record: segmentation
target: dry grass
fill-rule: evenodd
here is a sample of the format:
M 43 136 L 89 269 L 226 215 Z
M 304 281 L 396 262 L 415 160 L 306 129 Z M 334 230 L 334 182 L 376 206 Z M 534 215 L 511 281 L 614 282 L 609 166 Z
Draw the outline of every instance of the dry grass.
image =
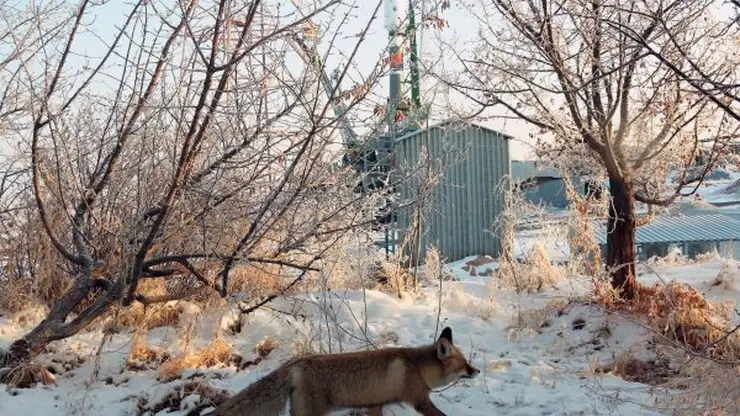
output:
M 178 323 L 185 307 L 179 302 L 173 302 L 164 304 L 146 307 L 140 303 L 136 303 L 130 307 L 119 310 L 117 315 L 110 324 L 121 327 L 134 328 L 142 326 L 148 330 L 160 327 L 175 327 Z
M 594 372 L 598 374 L 612 374 L 628 381 L 656 386 L 665 384 L 678 374 L 678 370 L 672 368 L 669 360 L 663 358 L 645 359 L 637 358 L 630 354 L 626 354 L 615 359 L 613 363 L 595 368 Z
M 220 337 L 216 337 L 210 344 L 199 350 L 191 352 L 185 352 L 164 362 L 160 368 L 157 379 L 161 382 L 167 382 L 179 378 L 183 371 L 188 368 L 196 368 L 237 365 L 241 362 L 241 357 L 224 341 Z
M 242 370 L 260 363 L 273 351 L 279 347 L 279 343 L 276 338 L 271 337 L 267 337 L 259 343 L 255 347 L 253 351 L 256 355 L 256 357 L 250 360 L 246 360 L 240 361 L 239 365 L 239 369 Z
M 137 414 L 141 416 L 145 414 L 159 414 L 163 412 L 167 413 L 175 411 L 181 410 L 182 400 L 191 395 L 196 395 L 200 396 L 200 403 L 209 403 L 218 406 L 229 398 L 229 391 L 222 389 L 214 389 L 203 382 L 189 381 L 172 389 L 160 400 L 151 406 L 146 405 L 141 406 Z
M 738 263 L 734 261 L 726 261 L 723 265 L 718 274 L 712 283 L 713 286 L 718 286 L 724 290 L 734 290 L 735 286 L 740 278 L 740 271 L 738 267 Z
M 33 291 L 33 280 L 9 280 L 5 281 L 0 284 L 0 309 L 6 311 L 13 313 L 18 313 L 23 312 L 27 309 L 29 305 L 41 305 L 46 306 Z
M 569 272 L 573 274 L 584 274 L 592 277 L 601 271 L 601 252 L 593 232 L 592 213 L 598 217 L 604 214 L 602 210 L 605 204 L 601 201 L 595 201 L 583 197 L 575 188 L 568 175 L 564 175 L 563 180 L 571 207 L 569 211 L 567 238 L 570 253 Z
M 35 214 L 34 210 L 19 212 L 20 217 L 15 219 L 16 223 L 12 226 L 17 234 L 11 238 L 0 239 L 0 256 L 4 260 L 0 274 L 5 278 L 0 286 L 0 309 L 12 312 L 17 312 L 25 309 L 30 305 L 41 305 L 50 308 L 66 291 L 74 282 L 72 275 L 64 266 L 66 262 L 56 249 L 49 241 L 41 221 Z M 66 220 L 58 216 L 49 216 L 50 226 L 54 229 L 58 229 Z
M 661 267 L 687 265 L 693 262 L 688 258 L 689 257 L 684 256 L 679 248 L 675 248 L 668 251 L 667 255 L 662 257 L 656 256 L 650 258 L 644 263 L 650 268 L 647 270 L 654 269 Z
M 671 410 L 672 414 L 679 416 L 707 415 L 727 416 L 740 414 L 740 384 L 737 380 L 740 376 L 740 368 L 733 365 L 721 365 L 712 361 L 700 360 L 694 360 L 682 363 L 680 375 L 668 385 L 680 393 L 667 395 L 658 398 L 658 403 L 661 407 Z
M 294 357 L 302 357 L 315 354 L 318 352 L 315 345 L 313 340 L 307 337 L 297 337 L 292 343 L 292 349 Z
M 372 279 L 380 284 L 384 288 L 394 288 L 398 291 L 407 289 L 410 282 L 414 280 L 413 276 L 407 269 L 403 267 L 397 262 L 381 261 L 374 270 Z
M 606 278 L 598 280 L 594 294 L 595 301 L 609 310 L 622 313 L 652 329 L 656 335 L 655 351 L 662 358 L 655 360 L 640 360 L 627 356 L 602 369 L 629 380 L 650 384 L 660 384 L 672 389 L 674 393 L 663 395 L 657 399 L 657 405 L 677 416 L 700 415 L 731 415 L 740 414 L 740 365 L 740 337 L 733 323 L 734 302 L 713 303 L 707 300 L 702 293 L 687 284 L 675 281 L 649 287 L 638 283 L 637 298 L 630 302 L 621 301 Z M 738 275 L 736 262 L 727 262 L 711 284 L 732 290 Z M 689 260 L 674 254 L 662 259 L 651 259 L 652 266 L 686 264 Z
M 229 281 L 229 293 L 233 293 L 240 292 L 247 293 L 254 297 L 263 297 L 280 291 L 286 283 L 282 277 L 284 272 L 280 266 L 274 265 L 241 265 L 236 267 L 231 271 Z
M 499 267 L 493 274 L 492 284 L 494 285 L 502 283 L 509 287 L 514 287 L 519 292 L 536 293 L 547 287 L 556 285 L 562 278 L 561 272 L 559 268 L 551 263 L 547 250 L 542 243 L 536 242 L 532 249 L 523 262 L 511 261 L 502 262 Z
M 13 388 L 31 388 L 38 384 L 51 385 L 56 385 L 54 376 L 49 370 L 47 366 L 37 363 L 26 362 L 10 367 L 0 368 L 0 384 L 6 384 L 8 389 Z
M 13 324 L 22 328 L 28 328 L 36 325 L 44 319 L 49 314 L 49 308 L 43 305 L 27 305 L 24 309 L 17 312 L 12 315 L 12 320 Z
M 562 298 L 556 298 L 550 300 L 547 304 L 542 307 L 538 308 L 522 310 L 514 317 L 506 329 L 509 333 L 510 337 L 516 338 L 521 335 L 529 333 L 540 333 L 542 329 L 548 326 L 550 318 L 554 316 L 562 316 L 567 313 L 568 308 L 573 304 L 573 300 Z
M 270 353 L 280 347 L 280 343 L 276 338 L 272 337 L 266 337 L 255 346 L 254 351 L 259 356 L 263 358 L 267 357 Z
M 700 354 L 708 358 L 726 360 L 740 360 L 740 335 L 732 331 L 731 314 L 735 305 L 731 302 L 712 304 L 699 291 L 684 283 L 673 281 L 666 285 L 656 285 L 649 287 L 638 285 L 637 298 L 631 302 L 619 302 L 616 298 L 613 290 L 602 288 L 596 292 L 596 301 L 609 309 L 624 312 L 643 321 L 666 339 L 683 347 L 693 353 Z
M 170 354 L 168 352 L 148 346 L 141 335 L 137 331 L 134 335 L 131 342 L 132 347 L 126 361 L 125 368 L 131 371 L 139 371 L 157 368 L 170 358 Z

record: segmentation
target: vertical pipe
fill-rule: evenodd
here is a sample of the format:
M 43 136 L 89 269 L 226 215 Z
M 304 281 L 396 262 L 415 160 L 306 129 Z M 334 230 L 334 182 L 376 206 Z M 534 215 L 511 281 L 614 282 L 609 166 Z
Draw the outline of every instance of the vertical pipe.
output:
M 420 93 L 418 61 L 418 52 L 416 36 L 415 11 L 414 12 L 413 0 L 409 0 L 408 21 L 408 25 L 406 35 L 410 43 L 410 62 L 411 92 L 411 96 L 413 109 L 418 111 L 421 108 Z
M 386 140 L 386 154 L 389 159 L 387 162 L 388 186 L 392 191 L 394 187 L 390 175 L 395 165 L 394 154 L 395 141 L 399 134 L 398 129 L 399 118 L 397 116 L 399 105 L 403 96 L 401 78 L 403 71 L 403 63 L 402 34 L 400 30 L 404 10 L 401 6 L 401 0 L 385 0 L 385 27 L 389 35 L 389 44 L 388 53 L 390 66 L 389 81 L 389 99 L 387 111 L 388 134 Z M 393 218 L 396 212 L 393 206 L 392 196 L 391 198 L 390 220 L 386 229 L 386 246 L 391 245 L 390 252 L 395 253 L 396 235 Z M 390 255 L 389 250 L 386 250 L 386 257 Z

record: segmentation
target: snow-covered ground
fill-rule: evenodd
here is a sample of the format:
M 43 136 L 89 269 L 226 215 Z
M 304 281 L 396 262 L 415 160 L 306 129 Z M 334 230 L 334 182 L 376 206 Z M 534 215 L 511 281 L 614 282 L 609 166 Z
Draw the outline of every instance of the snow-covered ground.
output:
M 588 278 L 565 277 L 555 286 L 536 293 L 515 293 L 512 288 L 492 283 L 488 272 L 498 264 L 491 261 L 476 262 L 476 273 L 470 273 L 472 257 L 446 265 L 455 280 L 444 280 L 440 290 L 438 282 L 423 282 L 419 295 L 399 297 L 380 291 L 337 290 L 302 294 L 288 299 L 279 299 L 246 317 L 241 333 L 220 332 L 223 340 L 246 361 L 256 358 L 255 345 L 270 337 L 280 345 L 261 362 L 241 370 L 232 365 L 219 368 L 190 368 L 173 381 L 157 381 L 158 369 L 130 369 L 125 365 L 133 344 L 129 329 L 113 335 L 102 344 L 103 334 L 99 328 L 53 344 L 38 360 L 67 368 L 56 379 L 56 385 L 19 389 L 0 388 L 0 415 L 87 415 L 110 416 L 137 415 L 184 415 L 198 400 L 197 395 L 182 395 L 178 389 L 185 383 L 201 380 L 232 395 L 273 370 L 299 350 L 348 351 L 374 346 L 417 346 L 433 342 L 436 330 L 450 325 L 456 344 L 471 357 L 472 363 L 483 371 L 477 379 L 463 382 L 433 394 L 432 399 L 447 415 L 667 415 L 671 412 L 657 410 L 654 402 L 667 392 L 609 374 L 595 374 L 595 367 L 607 365 L 620 356 L 648 354 L 652 333 L 639 324 L 584 301 L 593 289 Z M 738 262 L 716 258 L 700 262 L 666 261 L 640 267 L 640 280 L 646 283 L 677 280 L 691 284 L 713 301 L 740 300 Z M 172 327 L 161 327 L 149 330 L 145 344 L 157 350 L 175 352 L 190 322 L 197 322 L 193 334 L 193 348 L 200 348 L 212 341 L 214 329 L 225 325 L 212 309 L 198 321 L 193 307 Z M 5 347 L 30 329 L 41 316 L 30 311 L 14 315 L 0 312 L 0 349 Z M 523 252 L 544 236 L 534 231 L 521 231 L 517 236 L 517 244 Z M 403 406 L 386 407 L 384 415 L 415 415 L 414 411 Z M 567 255 L 567 246 L 554 245 L 550 251 L 554 260 Z M 166 406 L 162 404 L 174 391 L 177 397 Z M 228 317 L 228 308 L 219 311 Z M 724 276 L 718 285 L 717 275 Z
M 740 206 L 740 187 L 738 181 L 740 181 L 740 172 L 728 171 L 729 179 L 719 180 L 714 180 L 706 181 L 700 185 L 696 192 L 701 199 L 712 204 L 730 204 Z M 694 190 L 695 185 L 685 187 L 684 191 L 688 192 Z M 693 200 L 693 196 L 686 198 Z
M 448 265 L 450 270 L 460 280 L 443 282 L 439 326 L 451 325 L 456 342 L 483 372 L 478 379 L 464 382 L 432 395 L 434 402 L 449 415 L 639 415 L 662 414 L 650 408 L 655 397 L 645 385 L 629 382 L 612 375 L 594 375 L 591 366 L 596 362 L 605 363 L 629 350 L 642 351 L 650 337 L 646 330 L 619 317 L 607 315 L 595 306 L 569 301 L 580 297 L 590 291 L 588 281 L 576 278 L 566 279 L 556 287 L 536 294 L 517 294 L 506 288 L 491 288 L 489 277 L 472 276 L 463 269 L 469 258 Z M 411 346 L 432 342 L 438 318 L 439 291 L 436 285 L 427 283 L 417 298 L 395 296 L 377 291 L 334 291 L 326 298 L 317 293 L 277 301 L 271 306 L 276 310 L 259 310 L 248 317 L 241 333 L 222 336 L 245 359 L 254 358 L 253 347 L 266 337 L 275 337 L 281 346 L 262 362 L 243 371 L 231 368 L 189 369 L 177 380 L 163 383 L 156 380 L 157 370 L 133 371 L 124 368 L 131 345 L 129 332 L 114 335 L 103 347 L 97 361 L 95 353 L 103 340 L 101 331 L 87 332 L 56 344 L 42 359 L 68 362 L 72 369 L 57 378 L 55 386 L 43 386 L 27 389 L 0 390 L 0 415 L 90 415 L 111 416 L 145 414 L 186 379 L 205 378 L 210 385 L 234 393 L 274 369 L 293 354 L 294 349 L 313 341 L 314 347 L 331 339 L 334 351 L 360 349 L 369 341 L 378 346 L 402 345 Z M 681 279 L 709 289 L 725 261 L 714 260 L 703 264 L 657 266 L 655 273 L 644 279 Z M 33 315 L 23 323 L 6 314 L 0 318 L 0 342 L 6 345 L 33 325 Z M 149 333 L 147 344 L 155 348 L 170 348 L 178 342 L 178 328 L 156 328 Z M 216 321 L 202 323 L 195 340 L 206 345 Z M 198 397 L 190 396 L 181 401 L 180 411 L 163 410 L 155 414 L 183 415 Z M 413 415 L 414 411 L 398 405 L 386 409 L 386 415 Z M 732 297 L 738 293 L 732 289 L 716 295 Z M 492 264 L 477 266 L 481 272 Z M 97 377 L 93 371 L 98 364 Z
M 523 230 L 518 233 L 513 245 L 514 256 L 519 259 L 524 259 L 534 248 L 537 243 L 543 245 L 547 252 L 550 260 L 556 263 L 562 263 L 568 261 L 570 254 L 570 250 L 567 240 L 564 238 L 566 229 L 566 225 L 551 225 L 548 231 L 536 230 Z

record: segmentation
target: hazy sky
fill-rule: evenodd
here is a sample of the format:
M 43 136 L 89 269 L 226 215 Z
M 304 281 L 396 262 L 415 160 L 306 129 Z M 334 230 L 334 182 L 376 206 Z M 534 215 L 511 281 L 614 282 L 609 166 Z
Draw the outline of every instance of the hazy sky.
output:
M 332 13 L 323 15 L 317 20 L 322 26 L 328 23 L 333 28 L 328 31 L 332 33 L 339 29 L 339 35 L 333 39 L 322 38 L 318 46 L 322 53 L 330 52 L 326 64 L 330 71 L 346 62 L 345 57 L 356 47 L 359 34 L 372 18 L 377 7 L 377 16 L 371 23 L 370 29 L 353 61 L 357 73 L 368 76 L 380 58 L 384 58 L 388 40 L 388 34 L 384 27 L 384 2 L 380 0 L 346 0 Z M 442 30 L 420 28 L 419 39 L 420 53 L 424 61 L 434 63 L 434 70 L 454 71 L 456 59 L 448 49 L 454 47 L 458 52 L 469 49 L 477 36 L 478 23 L 470 8 L 477 6 L 478 0 L 462 2 L 452 0 L 449 8 L 438 15 L 450 24 Z M 111 40 L 116 27 L 122 25 L 132 2 L 116 0 L 98 7 L 94 11 L 95 18 L 88 20 L 103 40 Z M 431 93 L 435 80 L 430 77 L 422 77 L 422 101 L 432 102 L 433 117 L 441 107 L 461 105 L 459 100 L 449 100 L 444 96 Z M 529 131 L 525 123 L 509 120 L 483 123 L 492 128 L 509 134 L 520 140 L 526 138 Z M 295 4 L 308 11 L 314 0 L 268 0 L 263 3 L 271 9 L 280 8 L 282 16 L 295 9 Z M 88 35 L 78 45 L 78 50 L 89 56 L 99 56 L 104 52 L 102 40 Z M 529 150 L 527 146 L 516 140 L 511 143 L 512 158 L 522 158 Z M 423 10 L 429 11 L 437 1 L 429 0 L 416 0 L 418 5 L 417 21 L 422 20 Z M 373 94 L 378 98 L 387 96 L 388 78 L 384 77 Z M 348 80 L 341 86 L 346 89 L 352 87 L 352 82 Z M 399 0 L 400 4 L 408 8 L 408 0 Z M 410 90 L 406 87 L 406 93 L 410 98 Z
M 385 50 L 388 44 L 388 34 L 384 26 L 384 0 L 343 0 L 341 5 L 320 16 L 316 23 L 330 26 L 319 40 L 318 47 L 321 53 L 330 52 L 326 64 L 330 71 L 346 62 L 346 56 L 356 47 L 358 35 L 370 21 L 370 29 L 352 62 L 356 67 L 351 75 L 357 81 L 359 75 L 368 76 L 379 60 L 386 56 Z M 453 52 L 464 53 L 471 51 L 477 38 L 481 20 L 485 16 L 481 12 L 481 0 L 450 1 L 450 8 L 440 12 L 439 16 L 447 21 L 449 26 L 441 30 L 421 28 L 419 32 L 419 45 L 422 62 L 433 66 L 435 72 L 459 72 L 460 68 Z M 116 30 L 123 23 L 135 0 L 110 0 L 93 6 L 85 20 L 90 31 L 94 31 L 95 35 L 88 33 L 81 35 L 73 48 L 72 60 L 78 65 L 95 65 L 106 49 L 105 45 L 111 43 Z M 507 133 L 515 138 L 511 145 L 513 159 L 531 157 L 531 141 L 527 138 L 532 130 L 525 122 L 509 119 L 498 119 L 484 123 L 494 129 Z M 440 111 L 450 107 L 462 107 L 466 102 L 458 97 L 449 97 L 442 93 L 433 77 L 422 75 L 422 101 L 432 103 L 432 117 L 439 117 Z M 296 14 L 288 15 L 296 6 L 309 11 L 316 0 L 264 0 L 267 9 L 279 10 L 284 19 L 283 24 L 296 19 Z M 417 4 L 417 21 L 421 21 L 439 0 L 414 0 Z M 378 104 L 383 104 L 387 94 L 388 78 L 384 77 L 373 93 Z M 342 86 L 345 90 L 353 86 L 352 80 L 345 80 Z M 296 57 L 289 65 L 303 66 Z M 397 0 L 404 7 L 408 7 L 408 0 Z M 17 1 L 16 5 L 23 8 L 27 1 Z M 495 28 L 497 22 L 488 20 L 487 24 Z M 338 36 L 332 38 L 327 35 L 338 31 Z M 728 9 L 721 9 L 720 14 L 729 13 Z M 161 1 L 152 4 L 158 4 L 161 11 Z M 202 5 L 217 2 L 201 2 Z M 69 6 L 78 4 L 69 1 Z M 376 10 L 377 16 L 371 21 Z M 407 96 L 411 95 L 406 87 Z

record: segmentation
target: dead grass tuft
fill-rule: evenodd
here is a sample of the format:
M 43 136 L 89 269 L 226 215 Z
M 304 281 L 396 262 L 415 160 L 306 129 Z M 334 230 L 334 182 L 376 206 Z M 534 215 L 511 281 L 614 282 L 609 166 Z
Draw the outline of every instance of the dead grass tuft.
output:
M 206 383 L 198 381 L 189 381 L 172 389 L 160 400 L 151 406 L 141 406 L 137 414 L 141 416 L 145 414 L 152 414 L 169 413 L 181 410 L 183 399 L 191 395 L 198 395 L 200 398 L 200 403 L 209 403 L 218 406 L 229 398 L 229 394 L 227 390 L 221 389 L 216 389 L 209 386 Z
M 49 313 L 49 308 L 43 305 L 26 305 L 25 308 L 13 314 L 12 319 L 13 324 L 25 328 L 38 325 Z
M 239 265 L 230 272 L 229 285 L 229 293 L 247 293 L 254 297 L 263 297 L 280 291 L 283 287 L 285 283 L 281 278 L 283 271 L 278 265 Z
M 514 261 L 503 261 L 493 275 L 492 283 L 503 282 L 506 286 L 513 287 L 519 292 L 535 293 L 539 292 L 546 287 L 556 285 L 561 279 L 561 273 L 558 267 L 551 263 L 547 250 L 542 243 L 536 242 L 531 251 L 522 262 Z
M 31 388 L 38 384 L 51 385 L 56 385 L 54 376 L 49 370 L 47 366 L 41 364 L 29 362 L 22 362 L 10 367 L 0 368 L 0 383 L 7 385 L 7 389 L 14 388 Z
M 224 341 L 220 337 L 216 337 L 209 345 L 200 350 L 192 352 L 185 352 L 163 363 L 159 371 L 157 379 L 161 382 L 168 382 L 178 378 L 186 368 L 207 368 L 221 366 L 239 365 L 241 361 L 241 357 Z
M 292 344 L 293 356 L 296 357 L 302 357 L 318 353 L 313 340 L 307 337 L 299 337 L 294 340 Z
M 140 303 L 136 303 L 130 307 L 120 310 L 115 320 L 116 324 L 121 327 L 135 328 L 141 326 L 149 330 L 160 327 L 176 327 L 185 308 L 181 302 L 171 302 L 168 303 L 146 307 Z
M 30 279 L 26 280 L 13 280 L 9 279 L 2 282 L 2 290 L 0 290 L 0 309 L 13 313 L 21 313 L 28 309 L 29 305 L 40 304 L 41 302 L 40 297 L 35 294 L 32 286 L 34 282 Z
M 542 329 L 550 326 L 550 319 L 554 316 L 562 316 L 567 313 L 568 308 L 575 302 L 569 299 L 561 298 L 556 298 L 551 300 L 545 305 L 539 308 L 529 309 L 519 311 L 506 328 L 510 335 L 516 336 L 526 333 L 541 333 Z
M 733 365 L 723 365 L 715 362 L 704 360 L 694 360 L 682 363 L 681 374 L 672 381 L 668 386 L 681 393 L 662 396 L 658 398 L 658 405 L 671 411 L 676 416 L 710 415 L 725 416 L 740 414 L 740 386 L 737 381 L 740 374 L 740 367 Z
M 696 289 L 684 283 L 673 281 L 668 284 L 658 284 L 649 287 L 638 283 L 637 298 L 630 302 L 620 301 L 606 278 L 596 286 L 594 301 L 610 310 L 621 312 L 644 324 L 656 333 L 655 351 L 661 351 L 660 359 L 642 360 L 626 357 L 603 369 L 628 380 L 649 384 L 666 386 L 681 394 L 667 394 L 659 398 L 657 405 L 669 410 L 675 415 L 721 415 L 740 414 L 740 386 L 737 381 L 740 370 L 736 363 L 740 360 L 740 337 L 732 321 L 734 302 L 713 303 L 707 300 L 703 294 Z M 737 274 L 733 265 L 725 265 L 713 282 L 713 286 L 733 287 Z M 662 260 L 671 264 L 684 261 L 676 257 Z
M 137 333 L 133 335 L 132 343 L 132 347 L 125 365 L 126 369 L 133 371 L 140 371 L 158 368 L 163 363 L 171 357 L 168 352 L 153 348 L 147 345 L 140 335 Z
M 712 286 L 718 286 L 724 290 L 733 290 L 736 286 L 740 277 L 740 271 L 738 267 L 738 263 L 734 261 L 726 261 L 723 265 L 715 279 L 712 282 Z
M 655 256 L 650 258 L 646 261 L 646 265 L 652 269 L 660 267 L 686 265 L 691 263 L 691 260 L 683 254 L 679 248 L 674 248 L 668 251 L 667 255 L 661 257 Z
M 626 355 L 615 360 L 614 363 L 600 367 L 595 370 L 596 373 L 608 374 L 610 373 L 629 381 L 643 384 L 656 386 L 665 384 L 679 373 L 676 369 L 671 368 L 669 360 L 662 358 L 658 358 L 646 360 L 640 359 L 630 355 Z
M 239 365 L 239 369 L 242 370 L 260 363 L 273 351 L 279 347 L 279 342 L 274 337 L 268 337 L 259 342 L 255 347 L 253 351 L 257 356 L 250 360 L 242 360 Z
M 0 255 L 3 259 L 0 272 L 3 277 L 2 287 L 0 291 L 0 308 L 13 313 L 27 309 L 29 305 L 40 305 L 50 308 L 62 297 L 69 287 L 75 283 L 74 274 L 68 269 L 62 256 L 46 237 L 45 228 L 34 209 L 18 211 L 18 215 L 10 223 L 4 224 L 15 230 L 0 236 Z M 65 220 L 60 216 L 49 216 L 50 226 L 56 230 Z
M 740 336 L 735 332 L 731 332 L 732 326 L 731 314 L 734 306 L 731 302 L 716 304 L 709 302 L 699 291 L 684 283 L 673 281 L 666 285 L 656 285 L 649 287 L 638 284 L 637 297 L 633 302 L 619 302 L 614 300 L 613 293 L 597 292 L 597 301 L 611 309 L 619 310 L 646 321 L 647 324 L 669 340 L 679 344 L 694 353 L 698 353 L 714 359 L 733 360 L 740 359 Z
M 279 342 L 276 338 L 272 337 L 267 337 L 259 342 L 253 351 L 263 358 L 268 356 L 269 354 L 280 346 Z

